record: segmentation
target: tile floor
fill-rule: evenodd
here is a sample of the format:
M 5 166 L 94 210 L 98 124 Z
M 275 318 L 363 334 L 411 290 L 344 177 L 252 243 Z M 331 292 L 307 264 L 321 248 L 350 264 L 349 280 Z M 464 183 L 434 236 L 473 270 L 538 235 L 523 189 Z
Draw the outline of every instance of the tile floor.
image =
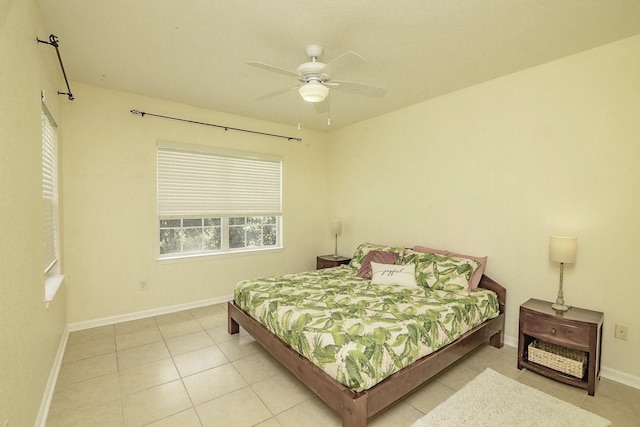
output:
M 226 304 L 219 304 L 155 317 L 70 333 L 46 426 L 100 427 L 139 426 L 169 427 L 248 426 L 272 427 L 303 426 L 341 426 L 340 418 L 273 359 L 245 332 L 230 337 L 226 331 Z M 588 396 L 585 390 L 565 385 L 530 372 L 516 370 L 516 348 L 506 346 L 500 350 L 484 345 L 453 367 L 370 421 L 369 426 L 408 426 L 447 398 L 487 367 L 611 420 L 614 426 L 640 426 L 640 390 L 602 378 L 594 397 Z

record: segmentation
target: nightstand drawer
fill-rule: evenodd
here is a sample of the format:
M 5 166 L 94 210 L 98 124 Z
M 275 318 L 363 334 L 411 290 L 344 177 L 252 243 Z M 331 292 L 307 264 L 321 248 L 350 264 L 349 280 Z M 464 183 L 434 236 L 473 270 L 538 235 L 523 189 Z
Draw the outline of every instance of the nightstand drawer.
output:
M 570 343 L 588 348 L 589 344 L 589 336 L 590 332 L 588 328 L 564 324 L 561 323 L 557 320 L 547 320 L 529 313 L 524 313 L 523 320 L 524 332 L 538 337 L 543 340 L 553 341 L 563 343 Z

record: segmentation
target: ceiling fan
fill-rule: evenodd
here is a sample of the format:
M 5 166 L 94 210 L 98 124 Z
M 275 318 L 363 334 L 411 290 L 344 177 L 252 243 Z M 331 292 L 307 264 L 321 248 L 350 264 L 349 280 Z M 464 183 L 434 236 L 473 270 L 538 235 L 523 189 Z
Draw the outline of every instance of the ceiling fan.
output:
M 295 72 L 279 67 L 257 62 L 248 62 L 249 65 L 296 78 L 302 84 L 272 92 L 257 99 L 261 100 L 280 95 L 297 88 L 303 99 L 308 102 L 315 103 L 324 101 L 331 89 L 339 90 L 372 97 L 384 97 L 386 89 L 361 83 L 344 81 L 334 80 L 335 75 L 365 62 L 364 58 L 352 51 L 342 54 L 326 64 L 318 61 L 323 53 L 323 47 L 318 45 L 308 45 L 306 49 L 306 55 L 312 60 L 298 66 Z

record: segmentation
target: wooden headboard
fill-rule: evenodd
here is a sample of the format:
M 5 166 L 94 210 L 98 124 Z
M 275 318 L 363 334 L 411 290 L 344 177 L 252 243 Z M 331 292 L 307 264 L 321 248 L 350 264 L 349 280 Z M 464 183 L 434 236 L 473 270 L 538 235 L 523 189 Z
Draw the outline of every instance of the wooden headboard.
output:
M 506 289 L 495 281 L 489 277 L 485 275 L 483 275 L 479 284 L 479 287 L 490 290 L 496 293 L 499 301 L 500 313 L 504 313 L 506 304 Z

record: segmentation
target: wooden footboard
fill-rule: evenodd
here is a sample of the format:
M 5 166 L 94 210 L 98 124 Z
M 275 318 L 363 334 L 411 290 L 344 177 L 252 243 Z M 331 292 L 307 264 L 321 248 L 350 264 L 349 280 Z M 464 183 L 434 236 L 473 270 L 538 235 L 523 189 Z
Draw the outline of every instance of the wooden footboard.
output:
M 228 304 L 228 333 L 233 334 L 238 333 L 240 325 L 266 350 L 327 404 L 342 416 L 343 427 L 363 427 L 367 425 L 367 420 L 425 383 L 487 340 L 495 347 L 501 348 L 503 344 L 503 336 L 506 301 L 506 289 L 484 275 L 479 286 L 495 291 L 500 302 L 500 315 L 496 318 L 487 321 L 465 334 L 456 341 L 417 361 L 400 371 L 395 373 L 371 388 L 357 393 L 332 378 L 285 343 L 241 309 L 231 300 Z

